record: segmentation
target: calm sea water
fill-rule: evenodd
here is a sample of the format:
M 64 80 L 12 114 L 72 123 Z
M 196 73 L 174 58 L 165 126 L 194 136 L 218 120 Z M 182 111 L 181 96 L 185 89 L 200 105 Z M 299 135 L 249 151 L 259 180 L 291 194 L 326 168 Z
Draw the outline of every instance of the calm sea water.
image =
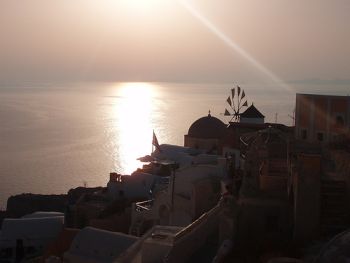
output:
M 126 174 L 130 173 L 141 165 L 136 158 L 150 153 L 153 128 L 160 143 L 183 144 L 183 138 L 192 122 L 199 118 L 208 114 L 208 109 L 215 116 L 227 123 L 228 119 L 222 115 L 227 104 L 226 100 L 230 92 L 231 84 L 184 84 L 162 83 L 83 83 L 77 84 L 51 85 L 28 87 L 0 87 L 0 180 L 0 208 L 5 208 L 7 198 L 11 195 L 27 192 L 46 194 L 53 194 L 65 193 L 71 188 L 84 185 L 91 186 L 105 186 L 109 177 L 109 172 L 114 171 Z M 276 112 L 278 121 L 291 126 L 292 120 L 288 116 L 294 110 L 295 96 L 294 91 L 271 87 L 247 86 L 244 91 L 250 105 L 251 101 L 266 117 L 266 121 L 275 122 Z

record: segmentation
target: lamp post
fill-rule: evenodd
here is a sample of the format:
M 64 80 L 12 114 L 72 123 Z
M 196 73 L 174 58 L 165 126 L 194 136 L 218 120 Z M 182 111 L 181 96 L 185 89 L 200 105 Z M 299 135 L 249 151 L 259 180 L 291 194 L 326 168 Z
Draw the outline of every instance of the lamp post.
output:
M 176 170 L 179 166 L 175 161 L 171 166 L 173 170 L 172 183 L 171 198 L 171 211 L 173 211 L 174 205 L 174 198 L 175 182 Z

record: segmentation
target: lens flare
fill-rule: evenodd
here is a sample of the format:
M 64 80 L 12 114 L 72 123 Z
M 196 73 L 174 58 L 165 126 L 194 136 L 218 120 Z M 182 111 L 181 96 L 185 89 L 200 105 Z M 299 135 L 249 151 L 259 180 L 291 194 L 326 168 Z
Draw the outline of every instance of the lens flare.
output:
M 280 86 L 291 92 L 292 88 L 272 72 L 257 60 L 245 50 L 229 37 L 216 26 L 192 5 L 188 1 L 184 0 L 178 0 L 179 4 L 183 6 L 190 14 L 198 20 L 210 31 L 230 48 L 236 52 L 252 65 L 260 72 L 267 76 L 271 80 Z

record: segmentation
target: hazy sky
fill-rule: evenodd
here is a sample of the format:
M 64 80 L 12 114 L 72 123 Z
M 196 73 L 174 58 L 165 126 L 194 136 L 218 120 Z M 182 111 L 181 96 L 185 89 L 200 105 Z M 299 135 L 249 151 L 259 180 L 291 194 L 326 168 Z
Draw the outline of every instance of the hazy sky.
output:
M 192 12 L 177 0 L 14 0 L 0 0 L 0 84 L 27 82 L 74 81 L 88 80 L 107 81 L 191 81 L 202 82 L 211 81 L 224 82 L 256 80 L 272 78 L 262 71 L 261 66 L 283 81 L 296 81 L 313 79 L 341 81 L 347 82 L 350 76 L 350 0 L 206 0 L 188 1 L 193 8 Z M 229 45 L 226 41 L 232 42 L 236 49 Z M 260 62 L 260 68 L 256 65 L 254 61 Z

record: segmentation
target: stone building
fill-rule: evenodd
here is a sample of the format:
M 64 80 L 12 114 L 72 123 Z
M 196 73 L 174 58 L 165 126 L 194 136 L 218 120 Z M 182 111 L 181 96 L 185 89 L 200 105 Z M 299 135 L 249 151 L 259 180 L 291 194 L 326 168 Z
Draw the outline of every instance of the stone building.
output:
M 252 104 L 251 106 L 247 108 L 244 112 L 240 114 L 240 123 L 246 123 L 259 124 L 263 124 L 265 116 Z
M 326 95 L 304 94 L 296 94 L 296 104 L 295 127 L 295 132 L 296 138 L 309 142 L 325 143 L 341 141 L 350 137 L 350 96 L 332 96 Z
M 245 152 L 244 173 L 243 182 L 239 194 L 239 199 L 240 211 L 236 220 L 237 224 L 237 245 L 243 248 L 250 248 L 258 249 L 265 246 L 269 247 L 273 247 L 289 238 L 290 214 L 288 203 L 288 153 L 289 135 L 276 128 L 270 127 L 263 130 L 246 134 L 241 138 L 247 145 L 247 151 Z
M 188 134 L 184 136 L 184 146 L 192 148 L 202 149 L 210 153 L 217 153 L 221 154 L 222 150 L 222 147 L 220 143 L 225 134 L 226 130 L 226 125 L 222 121 L 217 118 L 212 116 L 209 111 L 208 116 L 203 117 L 195 121 L 190 127 L 188 131 Z

